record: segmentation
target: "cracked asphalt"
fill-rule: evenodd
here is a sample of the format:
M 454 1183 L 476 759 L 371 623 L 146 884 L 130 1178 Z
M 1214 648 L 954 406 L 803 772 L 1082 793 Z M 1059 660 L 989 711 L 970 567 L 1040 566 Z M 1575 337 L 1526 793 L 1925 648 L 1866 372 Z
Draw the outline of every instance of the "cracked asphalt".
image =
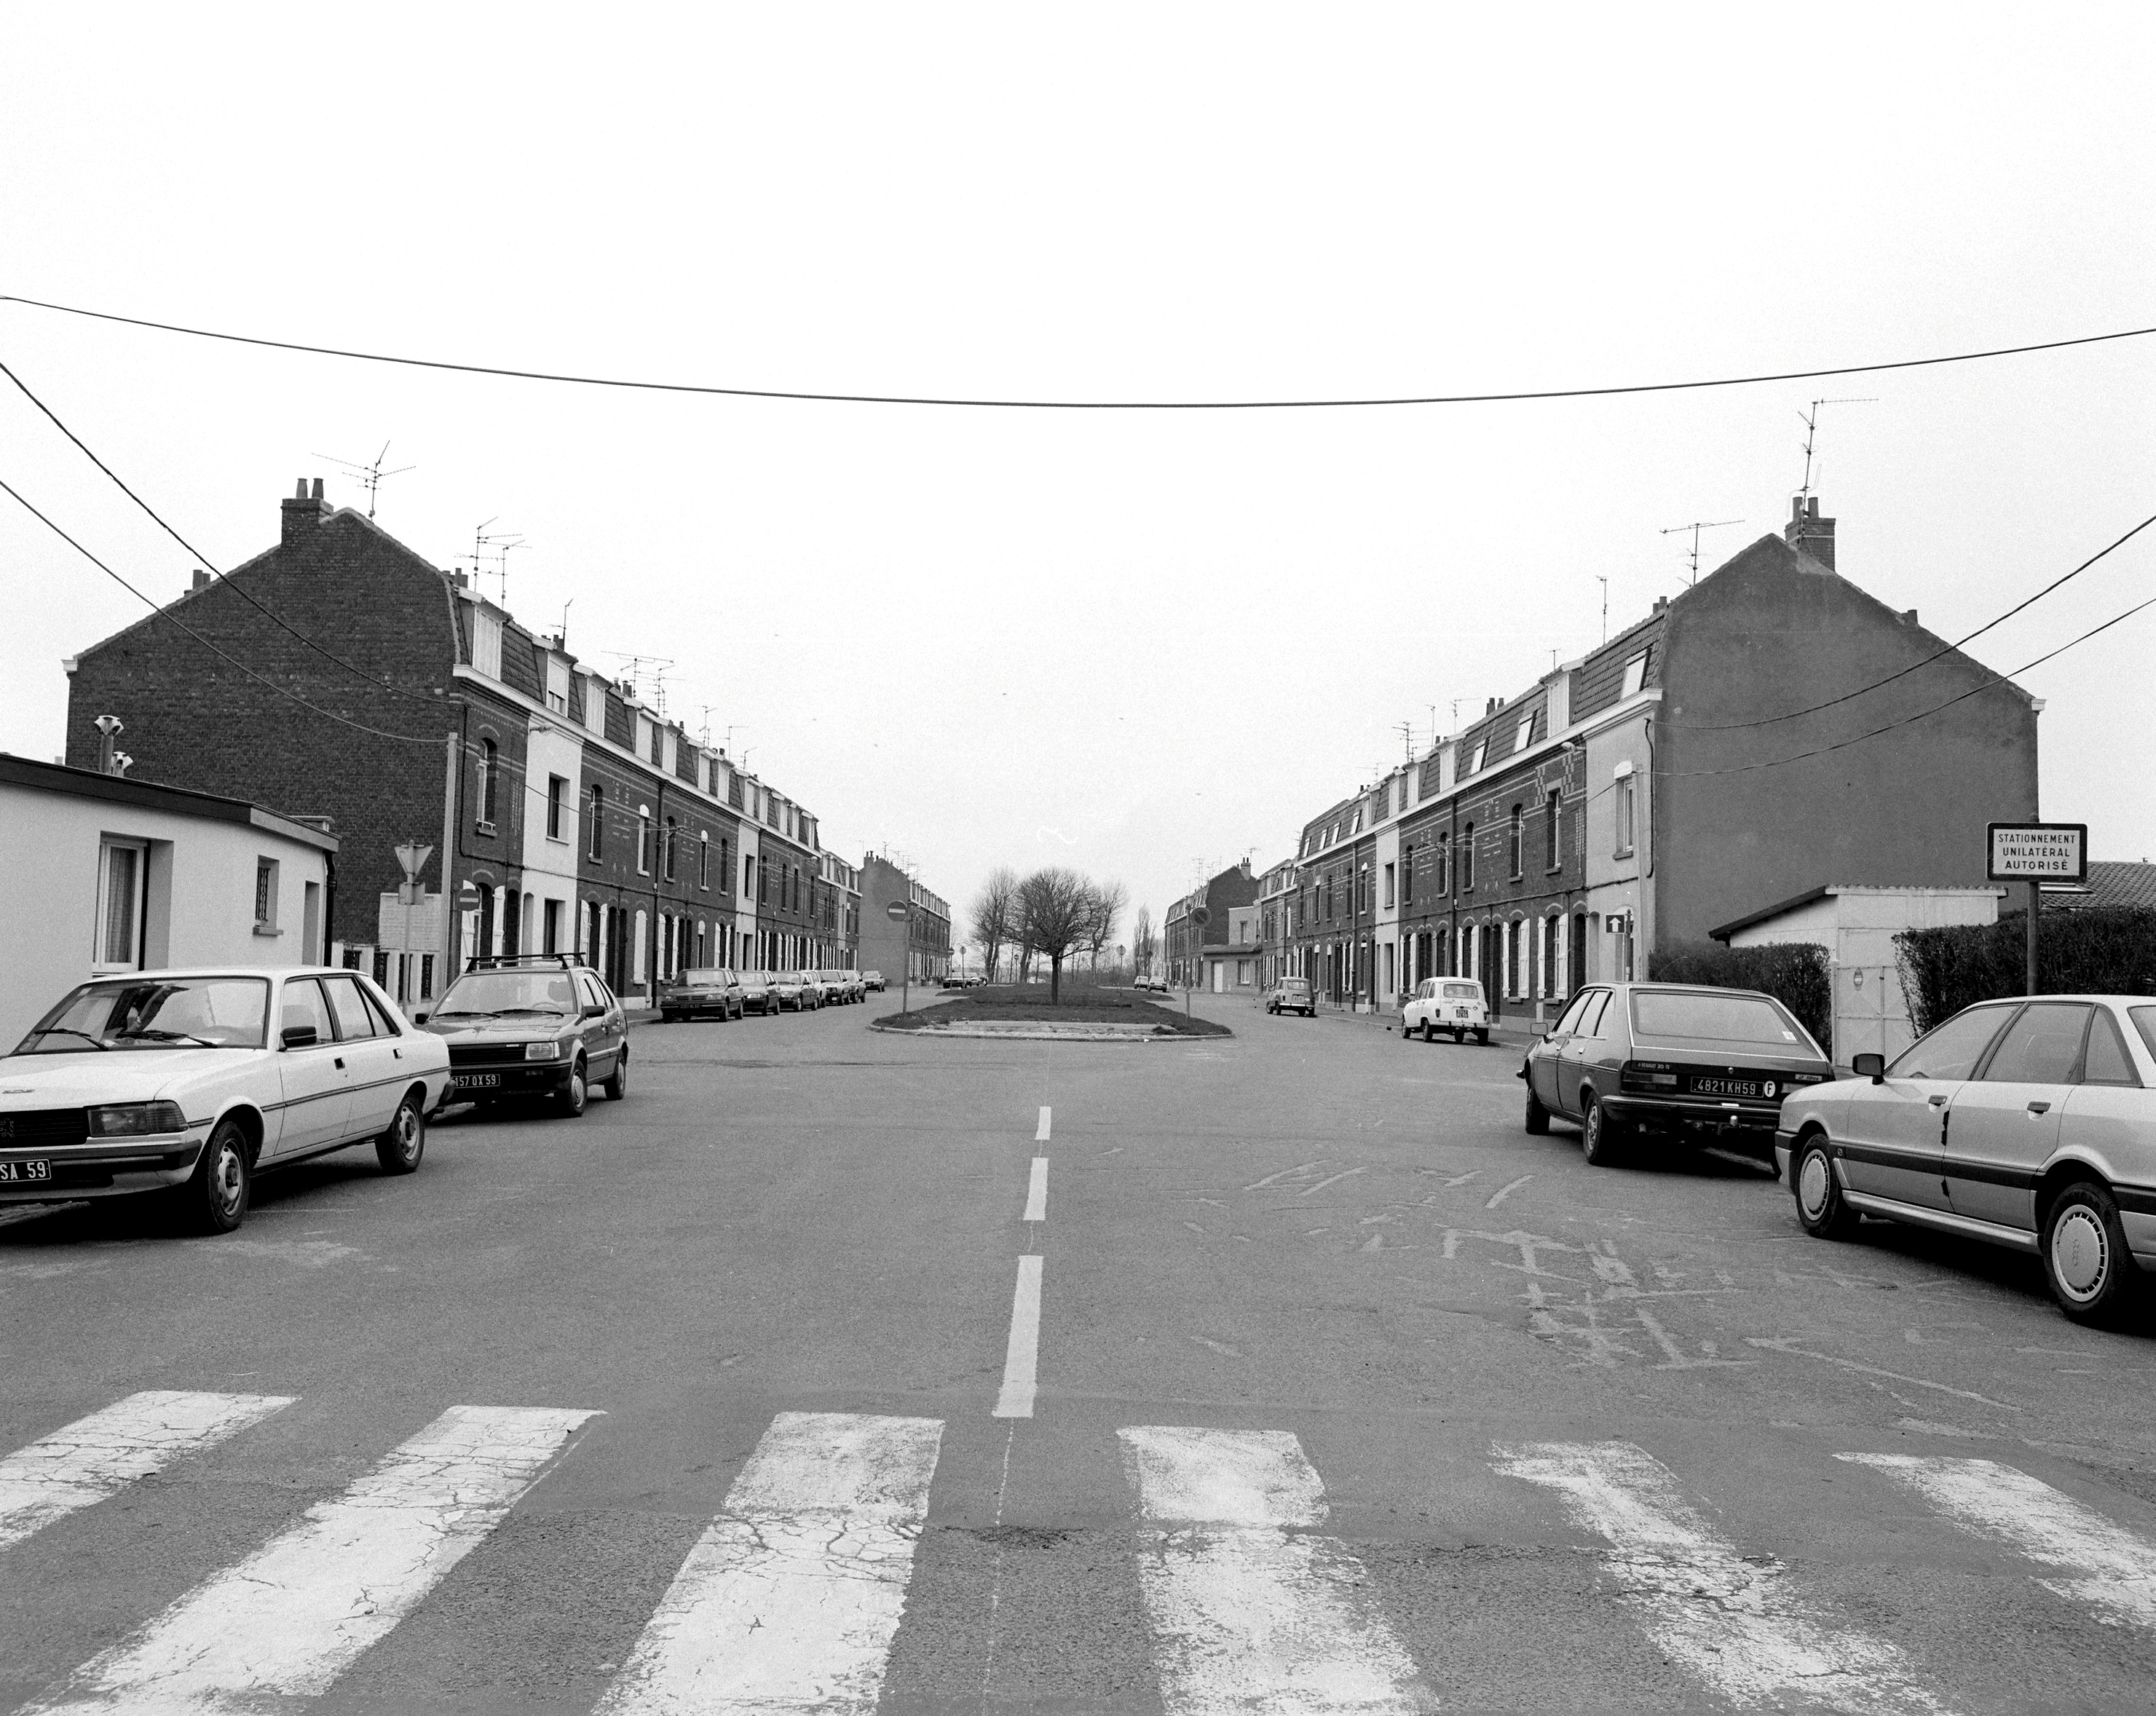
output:
M 1138 1577 L 1144 1539 L 1116 1432 L 1147 1425 L 1292 1432 L 1323 1482 L 1327 1525 L 1444 1708 L 1532 1711 L 1727 1708 L 1650 1622 L 1650 1598 L 1741 1606 L 1799 1591 L 1811 1611 L 1888 1644 L 1943 1708 L 2140 1711 L 2156 1675 L 2156 1637 L 2042 1585 L 2032 1569 L 1837 1454 L 1912 1454 L 2004 1462 L 2156 1541 L 2156 1333 L 2083 1331 L 2053 1310 L 2032 1260 L 1872 1223 L 1850 1245 L 1810 1241 L 1761 1164 L 1716 1152 L 1591 1170 L 1571 1129 L 1524 1134 L 1516 1048 L 1406 1044 L 1365 1020 L 1277 1018 L 1220 996 L 1196 1003 L 1238 1034 L 1184 1046 L 919 1041 L 865 1030 L 897 995 L 819 1014 L 637 1029 L 629 1096 L 570 1121 L 517 1114 L 438 1123 L 416 1176 L 385 1179 L 362 1150 L 262 1180 L 247 1227 L 223 1240 L 176 1237 L 153 1211 L 108 1204 L 0 1227 L 0 1453 L 146 1388 L 293 1396 L 294 1405 L 0 1553 L 0 1709 L 27 1703 L 349 1484 L 452 1405 L 598 1412 L 496 1528 L 311 1707 L 323 1713 L 587 1712 L 597 1704 L 776 1413 L 890 1413 L 942 1420 L 941 1452 L 880 1695 L 882 1710 L 1163 1711 L 1159 1650 Z M 1544 1490 L 1502 1470 L 1502 1447 L 1614 1442 L 1644 1449 L 1759 1580 L 1635 1565 Z M 1045 1257 L 1035 1415 L 996 1419 L 1019 1254 Z M 1034 1155 L 1050 1158 L 1045 1222 L 1020 1221 Z

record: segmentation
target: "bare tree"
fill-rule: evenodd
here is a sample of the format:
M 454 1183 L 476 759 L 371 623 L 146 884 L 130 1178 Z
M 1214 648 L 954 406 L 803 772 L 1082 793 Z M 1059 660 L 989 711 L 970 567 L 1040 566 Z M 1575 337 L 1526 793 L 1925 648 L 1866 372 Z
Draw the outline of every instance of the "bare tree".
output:
M 1094 912 L 1084 937 L 1091 970 L 1097 971 L 1101 953 L 1114 939 L 1116 926 L 1128 904 L 1127 889 L 1121 881 L 1094 884 L 1092 888 Z
M 1051 1006 L 1059 1001 L 1062 965 L 1073 951 L 1086 945 L 1100 909 L 1100 890 L 1086 878 L 1065 867 L 1050 866 L 1030 873 L 1019 884 L 1018 896 L 1022 940 L 1030 950 L 1046 959 L 1050 964 Z
M 971 909 L 973 938 L 982 947 L 985 976 L 991 982 L 995 981 L 1003 946 L 1013 940 L 1019 930 L 1018 914 L 1019 878 L 1007 865 L 993 870 L 982 884 Z
M 1157 945 L 1157 940 L 1149 908 L 1141 905 L 1136 918 L 1131 945 L 1133 972 L 1143 975 L 1150 975 Z

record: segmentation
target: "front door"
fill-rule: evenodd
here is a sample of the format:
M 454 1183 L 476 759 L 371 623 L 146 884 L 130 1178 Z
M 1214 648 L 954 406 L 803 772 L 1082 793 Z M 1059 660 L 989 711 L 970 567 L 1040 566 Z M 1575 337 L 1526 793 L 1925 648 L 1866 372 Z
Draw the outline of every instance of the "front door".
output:
M 1547 1042 L 1531 1053 L 1528 1063 L 1530 1088 L 1537 1100 L 1552 1112 L 1565 1112 L 1560 1089 L 1560 1070 L 1564 1045 L 1573 1033 L 1590 998 L 1584 995 L 1576 997 L 1551 1031 Z
M 350 976 L 331 976 L 321 980 L 337 1028 L 351 1098 L 343 1136 L 367 1137 L 386 1130 L 409 1081 L 404 1077 L 398 1038 L 382 1032 L 356 979 Z
M 2035 1229 L 2034 1187 L 2039 1171 L 2056 1150 L 2067 1097 L 2077 1076 L 2093 1008 L 2088 1003 L 2037 1001 L 2024 1008 L 2004 1032 L 1977 1078 L 1963 1084 L 1948 1108 L 1946 1132 L 1946 1173 L 1955 1212 L 2029 1232 Z
M 1943 1177 L 1945 1110 L 1973 1073 L 2012 1009 L 1984 1006 L 1953 1017 L 1898 1057 L 1881 1084 L 1854 1084 L 1848 1102 L 1842 1155 L 1846 1182 L 1852 1190 L 1928 1209 L 1945 1210 L 1952 1206 Z
M 1601 1048 L 1599 1033 L 1613 992 L 1607 989 L 1590 989 L 1580 996 L 1573 1018 L 1573 1029 L 1560 1048 L 1558 1068 L 1558 1112 L 1576 1118 L 1582 1114 L 1582 1088 L 1585 1067 Z
M 264 1155 L 287 1155 L 324 1146 L 343 1138 L 351 1099 L 342 1045 L 337 1042 L 328 1004 L 318 979 L 287 979 L 283 986 L 278 1017 L 280 1044 L 283 1032 L 298 1027 L 311 1027 L 316 1035 L 311 1045 L 280 1048 L 278 1057 L 282 1104 L 274 1147 L 265 1141 Z

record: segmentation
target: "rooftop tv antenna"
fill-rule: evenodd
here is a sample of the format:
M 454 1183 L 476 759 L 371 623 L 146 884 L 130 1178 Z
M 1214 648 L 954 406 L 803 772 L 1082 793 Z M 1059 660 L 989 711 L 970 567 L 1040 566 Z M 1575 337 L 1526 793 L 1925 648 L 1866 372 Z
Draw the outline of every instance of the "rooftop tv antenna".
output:
M 1395 730 L 1402 736 L 1404 746 L 1404 761 L 1412 763 L 1414 760 L 1413 730 L 1411 721 L 1403 721 L 1396 725 Z
M 387 440 L 374 462 L 362 464 L 316 453 L 310 456 L 326 459 L 339 467 L 366 489 L 368 499 L 367 516 L 371 520 L 376 516 L 377 498 L 379 485 L 390 478 L 417 469 L 416 465 L 388 469 L 383 468 L 390 443 Z
M 574 597 L 565 601 L 557 630 L 557 644 L 566 653 L 567 635 L 567 623 L 569 607 L 573 606 Z
M 1716 521 L 1693 521 L 1686 525 L 1663 529 L 1659 534 L 1681 534 L 1688 530 L 1692 536 L 1689 554 L 1690 574 L 1688 583 L 1696 584 L 1697 576 L 1700 550 L 1700 535 L 1705 530 L 1742 524 L 1745 520 L 1738 520 Z M 1606 643 L 1606 613 L 1605 610 L 1604 640 Z
M 529 546 L 518 532 L 501 532 L 489 534 L 490 527 L 499 520 L 491 517 L 476 527 L 475 532 L 474 570 L 475 577 L 480 574 L 485 561 L 490 559 L 495 561 L 495 574 L 497 577 L 499 598 L 506 607 L 506 563 L 508 553 L 516 548 Z
M 1607 576 L 1598 575 L 1598 581 L 1602 587 L 1601 601 L 1602 643 L 1608 642 L 1609 580 Z
M 1811 493 L 1816 424 L 1820 408 L 1826 403 L 1851 403 L 1878 402 L 1878 396 L 1815 399 L 1811 403 L 1810 411 L 1798 413 L 1806 427 L 1807 433 L 1804 446 L 1804 483 L 1797 493 L 1801 495 Z

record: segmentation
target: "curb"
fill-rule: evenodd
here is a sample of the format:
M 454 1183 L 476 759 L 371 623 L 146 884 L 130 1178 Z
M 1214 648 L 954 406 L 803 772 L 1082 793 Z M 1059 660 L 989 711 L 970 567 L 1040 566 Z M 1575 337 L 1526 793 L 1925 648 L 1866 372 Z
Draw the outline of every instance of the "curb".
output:
M 1221 1033 L 1191 1034 L 1172 1032 L 1163 1034 L 1128 1032 L 1096 1036 L 1080 1036 L 1070 1031 L 993 1031 L 973 1028 L 939 1027 L 927 1028 L 896 1027 L 872 1022 L 866 1027 L 870 1031 L 918 1040 L 927 1038 L 1009 1041 L 1042 1041 L 1088 1043 L 1123 1043 L 1140 1045 L 1232 1040 L 1235 1033 L 1224 1028 Z

